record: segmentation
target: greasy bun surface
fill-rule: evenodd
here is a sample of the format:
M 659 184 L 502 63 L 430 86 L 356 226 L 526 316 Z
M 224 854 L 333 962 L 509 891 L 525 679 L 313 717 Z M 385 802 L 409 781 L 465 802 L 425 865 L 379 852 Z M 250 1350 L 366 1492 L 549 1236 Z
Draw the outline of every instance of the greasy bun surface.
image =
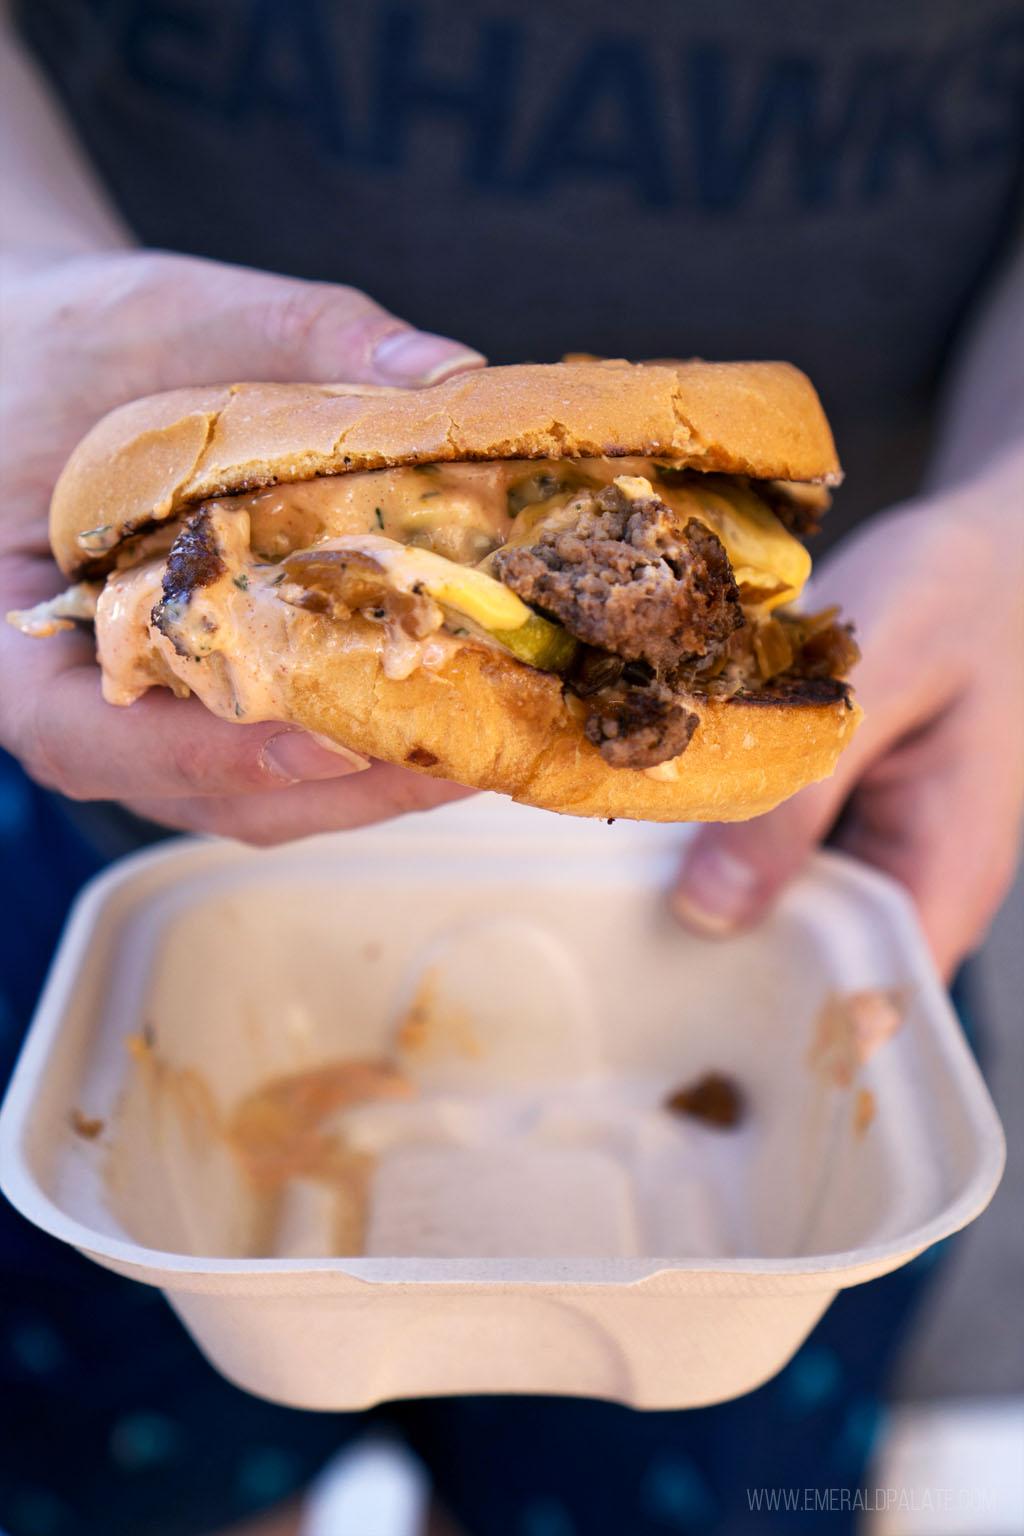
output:
M 206 499 L 284 481 L 417 463 L 506 458 L 654 456 L 702 471 L 834 484 L 841 477 L 832 437 L 815 390 L 803 373 L 786 363 L 713 363 L 694 361 L 676 363 L 576 362 L 491 368 L 463 374 L 429 388 L 408 391 L 364 385 L 242 384 L 178 390 L 125 405 L 102 419 L 72 454 L 56 486 L 51 507 L 51 543 L 57 562 L 68 576 L 99 573 L 110 564 L 111 550 L 132 533 Z

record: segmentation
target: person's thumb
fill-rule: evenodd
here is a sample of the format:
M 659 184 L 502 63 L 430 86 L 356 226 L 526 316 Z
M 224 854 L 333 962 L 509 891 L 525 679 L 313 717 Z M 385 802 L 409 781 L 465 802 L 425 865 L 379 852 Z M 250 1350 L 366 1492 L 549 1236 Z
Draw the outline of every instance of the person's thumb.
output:
M 479 352 L 454 339 L 416 329 L 389 312 L 361 291 L 348 285 L 299 280 L 216 263 L 192 262 L 178 270 L 199 300 L 191 314 L 204 327 L 204 355 L 234 380 L 367 383 L 406 387 L 428 386 L 463 370 L 480 367 L 486 361 Z
M 756 922 L 771 905 L 781 890 L 798 872 L 835 820 L 842 799 L 833 781 L 805 789 L 772 812 L 748 822 L 708 826 L 696 833 L 686 849 L 678 880 L 671 896 L 672 909 L 684 925 L 706 936 L 725 937 Z

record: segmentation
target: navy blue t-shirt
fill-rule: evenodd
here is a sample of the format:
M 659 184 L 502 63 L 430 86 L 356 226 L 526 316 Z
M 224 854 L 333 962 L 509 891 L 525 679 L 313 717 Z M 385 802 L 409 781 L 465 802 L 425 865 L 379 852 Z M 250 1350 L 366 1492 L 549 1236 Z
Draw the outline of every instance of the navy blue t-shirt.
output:
M 1011 232 L 1024 150 L 1024 5 L 1011 0 L 863 0 L 839 6 L 812 0 L 381 0 L 26 0 L 19 8 L 22 33 L 43 61 L 115 201 L 143 243 L 357 285 L 412 322 L 465 339 L 497 361 L 552 360 L 568 349 L 627 356 L 788 357 L 806 368 L 823 393 L 849 474 L 831 528 L 912 489 L 921 466 L 937 379 L 957 325 Z

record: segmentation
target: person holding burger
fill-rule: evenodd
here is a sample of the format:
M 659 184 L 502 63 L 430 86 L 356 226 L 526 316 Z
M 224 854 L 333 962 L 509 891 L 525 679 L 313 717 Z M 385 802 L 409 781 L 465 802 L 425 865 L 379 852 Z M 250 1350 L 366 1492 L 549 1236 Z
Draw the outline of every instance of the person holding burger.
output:
M 948 978 L 979 943 L 1012 878 L 1024 802 L 1024 261 L 1013 241 L 1014 167 L 1024 146 L 1004 74 L 1021 33 L 994 2 L 963 23 L 938 6 L 927 30 L 898 17 L 902 65 L 910 74 L 941 53 L 974 74 L 945 101 L 948 132 L 976 145 L 977 174 L 933 183 L 934 165 L 896 125 L 848 135 L 839 171 L 810 170 L 779 103 L 810 85 L 793 61 L 813 54 L 826 95 L 874 57 L 871 20 L 779 22 L 778 35 L 692 40 L 679 20 L 699 166 L 684 196 L 661 160 L 677 144 L 633 86 L 650 59 L 640 23 L 615 44 L 563 34 L 547 48 L 540 7 L 504 27 L 477 16 L 451 48 L 467 72 L 475 36 L 490 71 L 487 96 L 431 76 L 434 13 L 361 15 L 344 44 L 389 60 L 375 129 L 350 154 L 326 117 L 317 7 L 230 7 L 239 33 L 195 7 L 127 6 L 128 19 L 51 0 L 18 10 L 37 62 L 5 37 L 3 104 L 9 153 L 4 195 L 0 610 L 58 631 L 46 645 L 0 624 L 0 735 L 11 802 L 33 806 L 35 851 L 62 845 L 67 812 L 94 849 L 122 848 L 169 827 L 270 844 L 428 808 L 481 784 L 562 810 L 710 821 L 689 844 L 671 901 L 683 923 L 717 937 L 754 923 L 825 838 L 892 875 L 910 890 L 939 969 Z M 257 689 L 253 628 L 208 698 L 192 684 L 204 621 L 252 609 L 264 580 L 291 635 L 333 622 L 388 629 L 387 689 L 410 689 L 409 646 L 454 646 L 501 730 L 526 675 L 548 776 L 473 753 L 472 737 L 408 735 L 402 697 L 371 732 L 345 702 L 373 682 L 348 659 L 336 712 Z M 570 1406 L 546 1405 L 561 1531 L 581 1529 L 591 1495 L 638 1533 L 661 1516 L 622 1490 L 687 1443 L 686 1420 L 587 1405 L 585 1435 L 616 1444 L 579 1471 Z M 801 538 L 840 471 L 817 399 L 796 370 L 615 360 L 791 356 L 823 390 L 848 476 L 824 525 L 845 535 L 817 564 L 799 612 L 827 616 L 817 631 L 773 612 L 806 584 Z M 483 1458 L 488 1420 L 469 1405 L 415 1409 L 409 1433 L 442 1463 L 445 1436 Z M 733 66 L 768 102 L 745 158 L 730 162 L 714 125 Z M 489 162 L 517 58 L 535 50 L 520 133 L 547 121 L 517 169 Z M 629 586 L 672 579 L 643 610 L 625 599 L 612 629 L 587 609 L 586 582 L 603 559 L 600 578 Z M 187 444 L 162 490 L 154 481 L 201 417 L 204 448 L 229 407 L 243 426 L 206 480 Z M 362 458 L 316 457 L 317 421 L 338 410 L 368 424 Z M 636 428 L 588 439 L 589 410 L 552 438 L 552 389 Z M 119 648 L 113 610 L 149 560 L 144 612 L 161 615 Z M 820 1332 L 841 1357 L 854 1310 L 902 1283 L 895 1277 L 839 1301 Z M 525 1472 L 504 1493 L 487 1531 L 526 1530 Z M 767 790 L 737 747 L 756 721 L 775 752 Z M 780 433 L 758 446 L 736 401 L 752 392 Z M 476 402 L 478 437 L 447 454 L 458 400 Z M 708 1412 L 736 1442 L 759 1397 Z M 653 429 L 659 389 L 672 395 L 689 437 Z M 293 493 L 322 475 L 337 478 L 330 513 Z M 444 572 L 454 536 L 474 543 L 456 592 Z M 280 528 L 335 517 L 326 550 Z M 498 364 L 544 359 L 502 400 Z M 282 473 L 297 414 L 309 473 Z M 737 771 L 723 792 L 705 759 L 718 742 Z M 512 1444 L 528 1405 L 504 1405 L 497 1439 Z M 62 484 L 52 560 L 47 512 L 62 469 L 85 438 Z M 267 544 L 232 545 L 240 504 Z M 450 509 L 482 505 L 498 486 L 501 524 Z M 445 519 L 429 527 L 431 476 L 448 499 Z M 875 1327 L 881 1368 L 900 1303 Z M 78 143 L 44 82 L 40 59 L 80 131 Z M 445 407 L 440 438 L 422 419 L 424 397 Z M 8 886 L 23 882 L 27 847 L 6 864 Z M 585 115 L 602 92 L 617 129 Z M 86 608 L 53 608 L 70 579 Z M 474 1504 L 437 1475 L 467 1523 Z M 764 558 L 750 556 L 750 527 L 767 529 Z M 328 1444 L 301 1419 L 292 1444 Z M 795 193 L 771 158 L 792 152 Z M 139 484 L 119 474 L 140 441 Z M 586 348 L 612 361 L 553 361 Z M 480 490 L 479 460 L 504 467 Z M 515 427 L 502 447 L 496 411 Z M 859 1477 L 865 1446 L 841 1474 Z
M 862 421 L 850 432 L 858 463 L 844 450 L 848 487 L 862 505 L 878 504 L 872 481 L 905 479 L 905 497 L 845 542 L 814 579 L 814 603 L 853 618 L 862 658 L 854 683 L 865 720 L 828 780 L 748 826 L 709 828 L 691 845 L 679 888 L 677 911 L 700 929 L 726 932 L 754 919 L 837 821 L 839 844 L 887 870 L 911 889 L 940 967 L 947 975 L 977 943 L 1012 873 L 1020 814 L 1023 744 L 1008 701 L 1019 693 L 1019 514 L 1024 405 L 1018 376 L 1024 279 L 1019 259 L 979 297 L 947 373 L 943 412 L 926 478 L 911 489 L 919 450 L 907 424 L 861 449 Z M 12 155 L 6 190 L 2 608 L 22 611 L 59 589 L 46 538 L 49 496 L 72 449 L 104 413 L 138 397 L 200 384 L 250 380 L 411 387 L 435 385 L 484 363 L 471 346 L 416 329 L 350 286 L 290 279 L 192 257 L 138 250 L 49 104 L 31 67 L 15 56 L 8 64 Z M 451 797 L 452 785 L 325 747 L 308 733 L 268 723 L 229 729 L 200 705 L 153 689 L 122 713 L 104 705 L 86 633 L 34 647 L 5 626 L 0 632 L 3 667 L 0 739 L 37 779 L 76 801 L 116 801 L 161 824 L 268 843 L 369 821 Z M 658 319 L 661 354 L 699 350 L 687 299 L 677 293 L 672 321 Z M 612 329 L 596 302 L 591 337 L 553 330 L 550 352 L 609 336 L 608 354 L 630 333 L 630 318 Z M 484 342 L 491 297 L 481 289 L 465 321 Z M 843 337 L 827 338 L 838 380 L 847 368 Z M 869 340 L 872 355 L 895 353 L 882 330 Z M 844 522 L 840 501 L 824 525 Z M 752 330 L 747 354 L 765 350 Z

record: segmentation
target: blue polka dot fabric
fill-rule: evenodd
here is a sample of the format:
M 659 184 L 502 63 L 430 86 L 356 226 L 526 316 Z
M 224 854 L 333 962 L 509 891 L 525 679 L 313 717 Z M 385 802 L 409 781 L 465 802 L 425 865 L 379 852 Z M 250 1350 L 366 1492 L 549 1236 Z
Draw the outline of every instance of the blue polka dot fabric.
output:
M 0 1536 L 199 1536 L 273 1505 L 307 1484 L 331 1454 L 364 1427 L 359 1417 L 310 1415 L 269 1405 L 238 1391 L 207 1366 L 157 1291 L 110 1274 L 35 1229 L 0 1200 Z M 0 753 L 0 889 L 6 893 L 0 930 L 0 1088 L 6 1085 L 70 903 L 83 882 L 102 867 L 105 858 L 79 830 L 59 800 L 34 786 L 11 760 Z
M 892 1276 L 842 1294 L 802 1349 L 777 1378 L 746 1398 L 699 1411 L 642 1413 L 592 1401 L 520 1398 L 455 1399 L 391 1405 L 373 1415 L 311 1414 L 275 1407 L 238 1391 L 209 1368 L 157 1292 L 108 1273 L 37 1231 L 0 1202 L 0 1536 L 203 1536 L 277 1503 L 305 1486 L 328 1458 L 377 1419 L 401 1435 L 429 1466 L 442 1498 L 469 1536 L 649 1536 L 820 1531 L 821 1513 L 752 1514 L 749 1491 L 764 1488 L 857 1488 L 879 1430 L 881 1392 L 914 1306 L 939 1269 L 937 1249 Z M 14 763 L 0 755 L 0 886 L 8 895 L 0 936 L 0 1080 L 7 1080 L 72 896 L 104 860 L 55 800 L 27 781 Z M 829 1513 L 828 1536 L 852 1533 L 852 1516 Z

